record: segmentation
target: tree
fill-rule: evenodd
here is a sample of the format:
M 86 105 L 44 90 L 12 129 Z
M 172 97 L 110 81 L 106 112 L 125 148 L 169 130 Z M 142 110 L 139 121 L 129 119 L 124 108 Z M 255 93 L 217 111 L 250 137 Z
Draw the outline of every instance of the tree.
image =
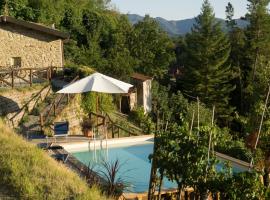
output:
M 226 7 L 226 20 L 227 26 L 229 29 L 229 30 L 235 27 L 236 23 L 234 19 L 233 20 L 234 13 L 234 9 L 233 5 L 229 2 L 227 6 Z
M 248 8 L 249 13 L 247 15 L 247 20 L 248 18 L 250 24 L 249 25 L 247 29 L 247 36 L 250 48 L 250 56 L 249 54 L 252 70 L 252 81 L 254 81 L 258 66 L 263 56 L 267 56 L 269 52 L 269 48 L 270 36 L 269 37 L 270 29 L 270 24 L 269 20 L 270 20 L 268 11 L 267 7 L 270 1 L 268 0 L 248 0 L 249 3 Z
M 174 48 L 172 41 L 165 32 L 161 30 L 156 21 L 148 16 L 146 16 L 143 20 L 134 25 L 134 29 L 132 38 L 130 38 L 129 49 L 130 47 L 131 54 L 137 61 L 135 70 L 142 73 L 158 78 L 162 78 L 168 72 L 169 66 L 175 59 Z
M 247 45 L 248 52 L 247 53 L 246 60 L 248 61 L 247 66 L 245 70 L 248 75 L 247 84 L 245 91 L 245 103 L 246 101 L 245 109 L 247 115 L 256 115 L 256 108 L 263 97 L 267 91 L 268 86 L 269 82 L 268 78 L 270 73 L 270 62 L 269 64 L 270 56 L 270 16 L 267 7 L 270 1 L 268 0 L 261 0 L 257 1 L 253 0 L 249 0 L 248 11 L 247 17 L 249 24 L 246 31 Z
M 216 20 L 211 6 L 208 0 L 205 0 L 203 4 L 201 14 L 196 19 L 196 23 L 193 27 L 191 33 L 186 36 L 186 44 L 187 54 L 185 60 L 184 78 L 180 82 L 183 86 L 185 92 L 192 96 L 198 96 L 202 102 L 203 102 L 209 107 L 215 105 L 217 109 L 218 117 L 228 120 L 233 108 L 229 106 L 230 94 L 234 89 L 234 86 L 229 82 L 232 78 L 231 66 L 227 63 L 230 53 L 230 44 L 226 35 L 222 32 L 220 24 Z
M 107 65 L 100 66 L 98 69 L 100 71 L 117 78 L 126 81 L 128 81 L 132 72 L 133 72 L 133 68 L 135 63 L 135 60 L 131 55 L 128 44 L 129 44 L 129 40 L 132 34 L 132 27 L 128 20 L 126 16 L 118 16 L 117 21 L 115 29 L 111 30 L 107 41 L 105 41 L 107 46 L 105 51 L 104 52 L 104 58 L 108 60 L 108 61 Z

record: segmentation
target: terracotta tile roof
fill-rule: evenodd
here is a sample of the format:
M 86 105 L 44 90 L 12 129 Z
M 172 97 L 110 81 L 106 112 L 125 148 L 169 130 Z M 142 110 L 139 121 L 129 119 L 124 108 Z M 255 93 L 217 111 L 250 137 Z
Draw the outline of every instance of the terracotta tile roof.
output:
M 40 24 L 29 22 L 23 20 L 12 18 L 14 17 L 6 16 L 0 16 L 0 23 L 10 23 L 27 28 L 38 31 L 52 35 L 53 35 L 62 39 L 67 39 L 69 38 L 69 34 L 62 32 L 53 28 L 48 27 Z
M 144 81 L 148 80 L 152 80 L 153 78 L 149 76 L 144 75 L 139 73 L 133 73 L 131 76 L 131 78 Z

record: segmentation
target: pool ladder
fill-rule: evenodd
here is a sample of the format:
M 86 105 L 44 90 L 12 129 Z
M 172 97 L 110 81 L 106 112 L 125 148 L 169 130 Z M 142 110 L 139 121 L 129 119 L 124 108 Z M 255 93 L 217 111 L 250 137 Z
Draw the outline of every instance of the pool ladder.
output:
M 98 133 L 98 130 L 97 129 L 93 129 L 93 134 L 94 132 L 92 139 L 92 140 L 93 141 L 89 140 L 88 145 L 88 150 L 91 151 L 91 143 L 92 141 L 93 143 L 94 148 L 93 151 L 94 149 L 93 159 L 96 163 L 97 161 L 97 147 L 96 149 L 97 144 L 96 135 L 100 135 L 95 133 Z M 105 137 L 105 148 L 106 152 L 105 156 L 104 156 L 107 161 L 108 159 L 108 142 L 107 131 L 106 127 L 104 127 Z M 102 138 L 104 137 L 100 138 L 99 143 L 100 141 L 100 150 L 101 150 L 105 149 L 103 148 L 103 144 L 104 138 Z

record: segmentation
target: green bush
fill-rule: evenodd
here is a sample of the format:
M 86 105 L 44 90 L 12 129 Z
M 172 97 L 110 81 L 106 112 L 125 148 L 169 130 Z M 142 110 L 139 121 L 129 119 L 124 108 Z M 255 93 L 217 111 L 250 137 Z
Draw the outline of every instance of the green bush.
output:
M 230 156 L 247 162 L 250 162 L 252 154 L 250 150 L 246 148 L 245 144 L 243 141 L 239 140 L 240 141 L 236 141 L 230 140 L 232 141 L 227 141 L 222 144 L 217 144 L 217 146 L 215 148 L 217 152 L 223 153 Z
M 138 125 L 141 126 L 141 123 L 143 123 L 145 119 L 144 109 L 143 107 L 139 107 L 131 111 L 129 115 L 129 119 Z
M 88 66 L 85 66 L 72 63 L 67 63 L 65 66 L 66 70 L 65 68 L 65 75 L 71 76 L 75 76 L 74 77 L 78 75 L 81 78 L 88 76 L 96 72 L 95 71 L 93 68 L 92 68 Z
M 25 141 L 4 125 L 3 121 L 0 121 L 0 188 L 4 190 L 6 194 L 17 199 L 49 199 L 56 200 L 67 199 L 105 199 L 105 197 L 101 196 L 96 188 L 89 189 L 86 183 L 79 178 L 76 174 L 72 172 L 63 165 L 50 158 L 47 154 L 33 145 Z
M 155 126 L 151 118 L 151 117 L 144 113 L 144 109 L 143 107 L 139 107 L 130 112 L 129 116 L 129 120 L 130 120 L 140 127 L 142 128 L 144 133 L 150 133 L 154 130 Z
M 108 94 L 92 92 L 90 92 L 82 95 L 82 98 L 81 105 L 83 109 L 86 113 L 95 112 L 97 111 L 97 98 L 98 100 L 98 111 L 103 111 L 101 112 L 109 113 L 115 110 L 115 105 L 113 104 L 113 100 L 112 95 Z

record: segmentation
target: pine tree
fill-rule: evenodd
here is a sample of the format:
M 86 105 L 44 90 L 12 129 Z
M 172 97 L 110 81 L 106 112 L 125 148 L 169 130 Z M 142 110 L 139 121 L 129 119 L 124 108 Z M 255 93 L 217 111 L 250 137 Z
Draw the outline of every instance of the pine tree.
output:
M 269 5 L 270 0 L 248 0 L 249 3 L 248 8 L 249 13 L 247 14 L 247 18 L 249 21 L 249 25 L 246 33 L 248 40 L 250 52 L 249 57 L 252 70 L 252 81 L 256 80 L 255 79 L 256 73 L 258 69 L 258 65 L 260 65 L 260 59 L 264 56 L 269 56 L 270 50 L 269 51 L 270 37 L 270 19 L 268 10 L 267 6 Z
M 234 16 L 234 9 L 233 5 L 229 2 L 226 8 L 226 23 L 228 31 L 229 38 L 231 45 L 231 49 L 230 56 L 228 62 L 231 66 L 231 67 L 233 74 L 233 78 L 231 83 L 236 86 L 236 88 L 231 94 L 231 104 L 236 107 L 236 111 L 241 114 L 243 114 L 244 110 L 244 96 L 243 94 L 246 81 L 247 77 L 247 74 L 245 74 L 245 70 L 247 63 L 245 57 L 247 51 L 246 48 L 246 40 L 245 33 L 244 29 L 237 27 L 237 24 L 233 18 Z
M 268 7 L 270 0 L 248 0 L 249 4 L 247 17 L 249 24 L 246 31 L 247 45 L 248 52 L 246 58 L 248 62 L 245 70 L 248 75 L 245 91 L 245 100 L 246 104 L 245 106 L 246 114 L 250 114 L 255 109 L 266 94 L 269 82 L 270 70 L 270 17 Z M 252 115 L 254 116 L 254 112 Z
M 227 118 L 232 112 L 233 108 L 229 107 L 230 93 L 234 90 L 234 86 L 230 85 L 231 75 L 232 75 L 230 66 L 227 62 L 230 54 L 230 44 L 226 35 L 222 32 L 220 23 L 217 22 L 212 8 L 208 0 L 205 0 L 202 7 L 201 14 L 197 17 L 191 33 L 186 36 L 187 55 L 185 59 L 185 74 L 182 82 L 185 92 L 192 96 L 197 96 L 209 107 L 215 104 L 220 118 Z

